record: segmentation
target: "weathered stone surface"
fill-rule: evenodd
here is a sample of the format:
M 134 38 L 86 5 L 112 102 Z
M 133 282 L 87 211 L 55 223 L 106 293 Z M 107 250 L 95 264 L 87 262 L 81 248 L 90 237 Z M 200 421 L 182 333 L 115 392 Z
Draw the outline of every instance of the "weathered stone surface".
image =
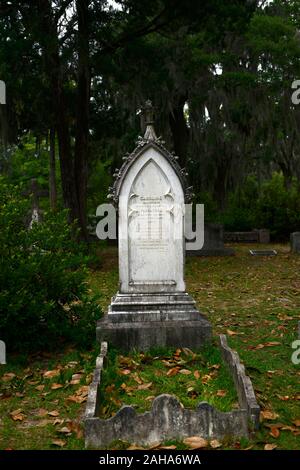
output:
M 238 354 L 234 351 L 228 346 L 226 336 L 222 334 L 220 337 L 220 344 L 222 356 L 224 360 L 228 365 L 232 374 L 233 379 L 237 390 L 239 401 L 240 406 L 242 409 L 246 409 L 250 420 L 251 420 L 254 429 L 258 429 L 259 425 L 259 420 L 260 408 L 257 403 L 253 387 L 250 378 L 246 374 L 244 365 L 240 361 Z
M 267 229 L 257 229 L 250 231 L 240 231 L 234 232 L 224 231 L 224 241 L 227 242 L 235 242 L 235 243 L 239 242 L 244 243 L 255 243 L 268 244 L 270 241 L 270 231 Z
M 258 234 L 258 239 L 259 243 L 263 244 L 267 244 L 270 243 L 270 230 L 266 229 L 259 229 L 257 230 Z
M 96 418 L 90 418 L 85 420 L 86 438 L 86 447 L 101 448 L 107 446 L 112 442 L 119 439 L 132 443 L 137 443 L 141 445 L 149 445 L 153 443 L 172 439 L 176 440 L 191 436 L 198 435 L 204 438 L 219 439 L 232 435 L 243 437 L 248 437 L 247 420 L 247 414 L 245 410 L 236 410 L 224 413 L 218 411 L 205 402 L 200 403 L 195 411 L 183 407 L 175 396 L 165 394 L 154 398 L 151 411 L 139 414 L 130 406 L 125 406 L 120 409 L 115 416 L 107 420 Z
M 174 166 L 167 151 L 157 145 L 155 141 L 150 141 L 141 147 L 135 159 L 129 162 L 123 172 L 122 179 L 118 188 L 118 205 L 119 221 L 118 228 L 120 292 L 125 293 L 143 292 L 147 293 L 168 292 L 185 292 L 185 285 L 183 277 L 184 259 L 184 243 L 183 239 L 184 205 L 185 197 L 179 170 Z
M 93 380 L 90 386 L 85 416 L 85 442 L 87 448 L 102 448 L 108 446 L 115 440 L 121 439 L 133 443 L 144 445 L 171 439 L 181 440 L 189 436 L 197 435 L 209 439 L 222 439 L 229 436 L 236 438 L 250 436 L 252 431 L 259 426 L 259 410 L 250 378 L 246 376 L 244 367 L 240 362 L 238 354 L 228 347 L 225 335 L 220 335 L 220 345 L 223 357 L 233 377 L 237 390 L 240 408 L 227 412 L 220 412 L 206 402 L 201 402 L 195 410 L 185 409 L 175 396 L 163 394 L 154 399 L 151 410 L 142 414 L 137 413 L 132 406 L 124 406 L 110 419 L 102 419 L 98 418 L 99 401 L 100 397 L 99 393 L 101 380 L 101 374 L 104 364 L 107 351 L 107 343 L 102 343 L 101 352 L 96 361 L 96 367 Z
M 231 256 L 235 254 L 234 249 L 230 248 L 224 246 L 224 237 L 223 226 L 219 224 L 206 223 L 204 229 L 204 244 L 201 250 L 187 250 L 186 254 L 190 256 Z
M 118 293 L 112 300 L 108 314 L 97 323 L 96 335 L 99 342 L 105 341 L 125 351 L 134 349 L 147 350 L 154 346 L 184 347 L 197 348 L 211 340 L 211 325 L 205 317 L 197 310 L 195 301 L 187 293 L 129 294 Z
M 99 342 L 103 340 L 107 341 L 123 351 L 128 351 L 134 349 L 145 351 L 150 349 L 155 346 L 180 347 L 198 348 L 202 346 L 207 342 L 211 340 L 211 324 L 199 315 L 199 320 L 176 320 L 146 321 L 134 321 L 135 314 L 132 314 L 132 320 L 127 322 L 110 322 L 105 318 L 99 321 L 97 325 L 97 339 Z
M 297 253 L 300 254 L 300 232 L 294 232 L 290 234 L 291 250 L 293 253 Z
M 249 253 L 253 256 L 275 256 L 277 255 L 277 251 L 273 249 L 269 250 L 249 250 Z

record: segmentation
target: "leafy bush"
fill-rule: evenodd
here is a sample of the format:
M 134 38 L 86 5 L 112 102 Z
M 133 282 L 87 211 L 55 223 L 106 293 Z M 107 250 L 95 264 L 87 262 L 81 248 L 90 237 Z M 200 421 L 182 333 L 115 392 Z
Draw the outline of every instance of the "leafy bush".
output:
M 225 230 L 232 231 L 250 231 L 254 227 L 256 227 L 256 203 L 258 196 L 258 184 L 256 179 L 252 176 L 248 176 L 243 187 L 238 189 L 229 195 L 227 207 L 223 214 L 220 215 L 220 222 L 223 223 Z
M 0 338 L 6 342 L 8 349 L 26 348 L 34 349 L 46 344 L 56 343 L 59 337 L 89 342 L 94 335 L 96 318 L 101 315 L 95 299 L 89 297 L 86 279 L 88 258 L 85 248 L 74 237 L 74 228 L 67 224 L 67 210 L 57 213 L 45 212 L 42 223 L 34 223 L 30 231 L 24 222 L 30 208 L 29 201 L 21 196 L 20 188 L 9 185 L 0 178 Z
M 299 231 L 300 227 L 300 193 L 298 184 L 296 180 L 294 180 L 289 188 L 285 187 L 283 174 L 279 173 L 274 173 L 271 180 L 268 181 L 263 184 L 261 194 L 257 201 L 256 210 L 256 218 L 257 226 L 269 228 L 272 236 L 279 240 L 288 239 L 290 232 Z
M 248 176 L 242 188 L 240 188 L 229 194 L 226 210 L 222 213 L 218 213 L 214 207 L 211 199 L 208 194 L 199 196 L 197 200 L 205 204 L 205 217 L 206 221 L 215 221 L 223 224 L 225 230 L 232 231 L 247 231 L 256 228 L 265 228 L 269 229 L 273 240 L 288 240 L 291 232 L 300 230 L 300 194 L 299 183 L 294 179 L 291 185 L 288 189 L 285 184 L 283 174 L 274 172 L 271 179 L 266 181 L 259 187 L 258 182 L 255 176 Z

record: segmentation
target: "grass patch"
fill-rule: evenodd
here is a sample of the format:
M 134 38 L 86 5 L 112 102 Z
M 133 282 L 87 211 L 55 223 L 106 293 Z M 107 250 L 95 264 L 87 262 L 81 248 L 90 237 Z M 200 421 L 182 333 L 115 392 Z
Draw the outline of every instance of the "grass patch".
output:
M 200 401 L 206 401 L 222 411 L 228 411 L 239 405 L 234 385 L 228 369 L 222 360 L 220 350 L 215 346 L 209 346 L 200 351 L 194 352 L 187 348 L 176 349 L 154 349 L 146 353 L 134 352 L 126 356 L 120 355 L 114 350 L 108 353 L 108 366 L 103 372 L 101 384 L 101 400 L 100 417 L 107 418 L 114 415 L 122 405 L 132 405 L 139 413 L 150 409 L 154 398 L 161 394 L 168 394 L 175 395 L 186 408 L 194 409 Z
M 253 441 L 240 440 L 224 441 L 222 447 L 226 449 L 252 448 L 263 449 L 266 443 L 276 445 L 278 449 L 300 450 L 300 427 L 296 425 L 300 419 L 300 365 L 294 365 L 291 361 L 292 350 L 291 345 L 297 337 L 297 325 L 300 318 L 300 255 L 290 254 L 288 245 L 273 245 L 279 255 L 272 257 L 251 257 L 248 252 L 249 248 L 263 248 L 253 245 L 236 245 L 236 256 L 227 258 L 187 257 L 186 262 L 186 279 L 187 291 L 196 299 L 199 309 L 205 313 L 212 324 L 214 334 L 227 333 L 230 346 L 237 350 L 251 378 L 260 406 L 272 412 L 274 419 L 262 419 L 261 426 Z M 61 449 L 52 441 L 61 440 L 65 442 L 63 449 L 84 449 L 84 439 L 76 425 L 68 434 L 59 432 L 71 422 L 80 425 L 86 401 L 79 404 L 66 399 L 90 381 L 99 347 L 95 346 L 94 351 L 81 352 L 69 348 L 33 356 L 10 356 L 8 344 L 7 366 L 0 365 L 0 449 Z M 118 288 L 118 261 L 116 248 L 110 247 L 98 254 L 101 258 L 101 268 L 90 271 L 89 285 L 94 294 L 101 293 L 100 302 L 104 312 Z M 43 377 L 45 371 L 60 368 L 60 375 L 49 380 Z M 19 409 L 25 417 L 22 421 L 13 420 L 10 413 Z M 58 416 L 39 416 L 36 411 L 41 408 L 49 412 L 58 411 Z M 83 370 L 80 383 L 71 385 L 72 375 Z M 172 441 L 165 444 L 176 445 L 178 449 L 185 448 L 184 444 Z M 116 376 L 115 380 L 121 385 L 127 376 Z M 55 382 L 64 386 L 54 391 L 50 388 Z M 16 375 L 10 380 L 3 379 L 8 372 Z M 71 369 L 68 362 L 78 361 Z M 45 386 L 43 390 L 36 389 L 40 384 Z M 64 421 L 54 423 L 57 418 Z M 46 419 L 53 420 L 45 424 Z
M 87 396 L 88 386 L 91 380 L 95 361 L 96 353 L 88 352 L 82 353 L 72 348 L 68 348 L 61 353 L 44 353 L 26 358 L 17 356 L 9 358 L 9 363 L 1 367 L 0 390 L 0 449 L 16 449 L 20 450 L 31 449 L 84 449 L 83 429 L 81 421 Z

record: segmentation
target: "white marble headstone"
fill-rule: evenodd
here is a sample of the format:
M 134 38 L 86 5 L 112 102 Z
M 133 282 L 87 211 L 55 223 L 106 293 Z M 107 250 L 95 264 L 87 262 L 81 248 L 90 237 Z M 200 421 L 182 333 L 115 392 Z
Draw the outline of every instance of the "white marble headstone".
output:
M 184 273 L 184 193 L 180 179 L 168 160 L 155 144 L 150 143 L 141 152 L 126 174 L 121 186 L 119 196 L 119 257 L 120 293 L 185 292 Z

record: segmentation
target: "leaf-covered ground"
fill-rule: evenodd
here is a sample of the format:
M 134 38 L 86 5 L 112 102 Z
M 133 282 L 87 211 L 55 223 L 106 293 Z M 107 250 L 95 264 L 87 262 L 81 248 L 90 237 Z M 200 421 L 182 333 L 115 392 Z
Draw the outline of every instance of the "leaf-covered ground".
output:
M 273 246 L 279 251 L 276 257 L 253 257 L 248 254 L 249 246 L 236 246 L 236 256 L 227 258 L 186 258 L 186 276 L 187 290 L 194 296 L 200 309 L 206 314 L 213 325 L 214 334 L 225 333 L 228 337 L 230 346 L 237 350 L 252 380 L 259 403 L 262 407 L 261 428 L 253 442 L 240 441 L 217 443 L 207 443 L 196 439 L 180 443 L 164 443 L 178 448 L 205 447 L 271 449 L 300 449 L 300 366 L 292 363 L 292 343 L 297 337 L 297 323 L 300 319 L 300 256 L 289 254 L 287 245 Z M 80 422 L 85 405 L 87 388 L 95 362 L 96 351 L 82 353 L 71 349 L 62 352 L 31 357 L 8 357 L 8 364 L 0 368 L 0 449 L 45 449 L 49 448 L 80 449 L 85 447 Z M 118 287 L 117 249 L 110 247 L 100 254 L 103 261 L 100 269 L 91 272 L 90 281 L 92 291 L 102 294 L 102 306 L 106 308 Z
M 162 348 L 156 348 L 148 352 L 133 352 L 127 355 L 118 355 L 116 351 L 110 351 L 108 355 L 108 365 L 103 372 L 101 383 L 101 401 L 100 414 L 101 418 L 107 418 L 115 414 L 122 405 L 133 405 L 138 412 L 143 412 L 150 409 L 154 398 L 163 393 L 176 395 L 185 407 L 195 409 L 199 401 L 206 401 L 222 411 L 229 411 L 233 408 L 238 406 L 238 399 L 231 375 L 222 360 L 219 348 L 213 344 L 196 353 L 187 348 L 179 348 L 175 350 Z

